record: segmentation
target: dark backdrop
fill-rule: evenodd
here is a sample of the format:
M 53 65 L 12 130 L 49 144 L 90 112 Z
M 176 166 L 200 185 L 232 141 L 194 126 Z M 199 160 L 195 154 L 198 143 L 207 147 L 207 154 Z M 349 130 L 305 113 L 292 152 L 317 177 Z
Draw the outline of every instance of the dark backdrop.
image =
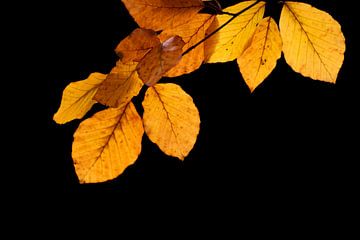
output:
M 202 123 L 199 137 L 194 149 L 184 162 L 166 156 L 144 135 L 142 152 L 137 162 L 116 179 L 105 183 L 80 185 L 72 165 L 71 152 L 72 136 L 80 121 L 76 121 L 62 126 L 56 125 L 51 118 L 59 106 L 63 89 L 71 82 L 84 79 L 92 72 L 108 73 L 118 59 L 113 50 L 119 41 L 128 35 L 136 26 L 120 0 L 96 1 L 64 0 L 45 4 L 45 16 L 35 22 L 40 25 L 50 24 L 41 28 L 42 36 L 37 43 L 43 55 L 37 63 L 39 68 L 37 85 L 42 91 L 38 98 L 41 111 L 41 126 L 45 131 L 34 133 L 39 139 L 30 150 L 36 157 L 41 169 L 37 186 L 44 192 L 55 192 L 72 196 L 85 193 L 97 196 L 119 194 L 123 196 L 140 196 L 144 199 L 155 198 L 160 195 L 182 197 L 183 201 L 191 201 L 197 196 L 236 198 L 267 198 L 273 194 L 282 193 L 291 198 L 305 198 L 325 194 L 329 197 L 349 194 L 349 186 L 354 180 L 354 165 L 358 157 L 356 152 L 357 138 L 357 84 L 358 76 L 355 72 L 353 17 L 342 1 L 330 1 L 326 0 L 308 1 L 320 9 L 327 11 L 342 25 L 347 41 L 347 48 L 344 65 L 341 70 L 336 85 L 310 80 L 292 71 L 282 57 L 273 73 L 254 93 L 250 93 L 241 76 L 235 62 L 202 66 L 197 72 L 174 79 L 163 79 L 180 84 L 193 98 L 200 112 Z M 280 7 L 275 4 L 266 11 L 278 20 Z M 238 1 L 220 1 L 224 7 Z M 102 108 L 96 107 L 87 117 Z

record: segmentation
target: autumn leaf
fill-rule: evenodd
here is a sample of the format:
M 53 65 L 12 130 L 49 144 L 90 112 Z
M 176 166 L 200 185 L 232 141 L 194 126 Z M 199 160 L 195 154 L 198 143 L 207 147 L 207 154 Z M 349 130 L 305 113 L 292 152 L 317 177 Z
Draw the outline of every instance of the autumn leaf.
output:
M 225 62 L 232 61 L 240 57 L 247 46 L 253 35 L 257 25 L 262 20 L 265 9 L 265 2 L 260 2 L 248 10 L 235 18 L 233 16 L 224 14 L 218 15 L 212 25 L 208 28 L 207 35 L 212 33 L 231 19 L 234 18 L 233 20 L 205 42 L 205 61 L 208 63 Z M 245 9 L 255 3 L 257 1 L 245 1 L 224 9 L 223 11 L 228 13 L 235 14 Z
M 187 22 L 191 19 L 203 8 L 203 4 L 201 0 L 122 0 L 128 10 L 138 24 L 141 28 L 150 29 L 157 31 L 167 29 L 171 29 L 183 24 Z
M 182 49 L 185 44 L 183 40 L 179 36 L 175 36 L 168 39 L 161 44 L 154 48 L 142 59 L 137 68 L 139 76 L 147 86 L 151 86 L 157 83 L 162 77 L 166 73 L 172 68 L 178 64 L 181 59 Z
M 103 83 L 102 83 L 94 97 L 95 100 L 104 105 L 112 107 L 120 107 L 129 103 L 133 97 L 137 95 L 141 89 L 143 85 L 142 81 L 140 79 L 136 70 L 137 64 L 133 62 L 129 63 L 123 63 L 119 60 L 116 65 Z
M 76 172 L 81 183 L 93 183 L 106 181 L 115 178 L 119 175 L 130 165 L 134 163 L 141 151 L 141 142 L 144 131 L 141 119 L 131 101 L 129 104 L 119 108 L 112 108 L 96 113 L 93 117 L 82 122 L 74 135 L 72 155 Z
M 335 83 L 344 59 L 345 45 L 345 39 L 342 33 L 340 24 L 327 13 L 317 9 L 308 4 L 295 2 L 291 2 L 285 1 L 280 18 L 280 30 L 283 42 L 283 50 L 286 61 L 295 71 L 307 77 L 311 77 L 312 79 Z
M 53 117 L 54 121 L 60 124 L 64 124 L 71 121 L 75 119 L 79 119 L 83 118 L 96 102 L 93 99 L 93 97 L 96 93 L 100 84 L 104 81 L 107 75 L 99 73 L 92 73 L 86 80 L 75 82 L 68 85 L 64 90 L 62 99 L 60 107 L 57 112 Z
M 129 36 L 122 40 L 115 50 L 120 59 L 124 63 L 135 62 L 139 62 L 151 49 L 160 44 L 160 41 L 157 36 L 155 32 L 151 30 L 138 28 L 133 31 Z
M 183 52 L 184 52 L 205 38 L 205 33 L 215 18 L 215 16 L 207 14 L 198 14 L 188 22 L 171 29 L 164 30 L 158 37 L 163 41 L 173 36 L 177 35 L 181 37 L 185 43 L 183 48 Z M 202 64 L 204 60 L 204 43 L 202 43 L 186 55 L 182 57 L 181 61 L 173 68 L 168 72 L 167 72 L 165 76 L 170 77 L 175 77 L 190 73 L 198 69 Z
M 243 77 L 252 92 L 254 91 L 257 86 L 261 84 L 264 80 L 273 70 L 276 66 L 277 61 L 281 56 L 282 46 L 282 42 L 279 30 L 275 21 L 271 17 L 267 17 L 260 22 L 256 30 L 249 46 L 238 60 L 238 64 Z
M 151 141 L 157 144 L 162 151 L 168 155 L 176 157 L 182 160 L 187 156 L 193 147 L 196 141 L 200 126 L 200 119 L 198 111 L 191 97 L 187 94 L 176 84 L 157 84 L 147 90 L 143 104 L 144 112 L 143 119 L 145 131 Z

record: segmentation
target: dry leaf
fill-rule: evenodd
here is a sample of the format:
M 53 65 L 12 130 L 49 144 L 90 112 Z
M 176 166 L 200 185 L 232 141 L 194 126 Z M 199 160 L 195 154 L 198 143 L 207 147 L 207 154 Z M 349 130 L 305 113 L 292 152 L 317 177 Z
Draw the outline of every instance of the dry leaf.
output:
M 188 22 L 177 27 L 176 28 L 164 30 L 159 36 L 160 40 L 164 41 L 172 36 L 178 35 L 182 38 L 185 43 L 183 48 L 183 52 L 184 52 L 205 38 L 205 33 L 215 18 L 215 16 L 207 14 L 198 14 Z M 203 62 L 204 58 L 204 44 L 202 43 L 190 52 L 184 56 L 182 58 L 180 62 L 165 75 L 168 77 L 175 77 L 190 73 L 196 70 L 200 67 Z
M 317 9 L 308 4 L 295 2 L 291 2 L 285 1 L 280 19 L 280 30 L 283 41 L 283 50 L 286 61 L 295 71 L 307 77 L 311 77 L 312 79 L 335 83 L 344 59 L 345 45 L 345 39 L 342 33 L 340 24 L 327 13 Z
M 134 96 L 137 96 L 143 85 L 136 71 L 137 63 L 133 63 L 133 62 L 125 64 L 118 60 L 116 67 L 113 68 L 111 72 L 106 79 L 101 85 L 98 90 L 94 98 L 95 100 L 104 105 L 112 107 L 120 107 L 129 103 Z
M 157 36 L 155 32 L 151 30 L 138 28 L 133 31 L 130 35 L 120 42 L 115 51 L 118 55 L 123 63 L 134 62 L 138 62 L 154 47 L 159 45 L 160 41 Z
M 236 18 L 230 23 L 205 42 L 205 60 L 207 63 L 226 62 L 234 60 L 241 56 L 241 55 L 247 46 L 252 37 L 258 23 L 262 20 L 265 9 L 265 2 L 260 2 Z M 214 32 L 217 28 L 221 26 L 232 18 L 232 16 L 226 15 L 218 15 L 216 19 L 207 31 L 207 34 Z M 255 1 L 245 1 L 224 9 L 224 11 L 235 14 L 255 3 Z
M 282 42 L 279 30 L 275 21 L 271 17 L 267 17 L 260 22 L 255 32 L 249 47 L 245 50 L 241 57 L 238 60 L 238 64 L 243 77 L 252 92 L 254 91 L 257 86 L 261 84 L 264 80 L 273 70 L 276 66 L 277 61 L 281 56 L 282 46 Z
M 67 86 L 64 91 L 60 107 L 53 119 L 59 124 L 64 124 L 71 121 L 75 119 L 81 119 L 91 108 L 91 107 L 97 102 L 93 100 L 93 97 L 96 93 L 100 84 L 106 79 L 106 75 L 99 73 L 93 73 L 85 80 L 81 81 L 72 83 Z
M 72 155 L 76 172 L 81 183 L 93 183 L 106 181 L 115 178 L 119 175 L 130 165 L 134 163 L 140 154 L 142 137 L 144 132 L 141 118 L 138 114 L 133 104 L 130 102 L 129 104 L 120 108 L 112 108 L 96 113 L 93 117 L 82 122 L 74 135 Z
M 152 49 L 143 59 L 139 64 L 137 69 L 139 76 L 147 86 L 151 86 L 157 83 L 162 77 L 166 73 L 172 68 L 178 64 L 181 59 L 182 49 L 185 43 L 179 36 L 175 36 L 170 38 L 164 42 L 160 45 Z
M 191 19 L 203 8 L 203 4 L 201 0 L 122 0 L 128 10 L 140 27 L 157 31 L 167 29 L 171 29 L 176 27 L 185 23 Z
M 176 157 L 182 160 L 187 156 L 193 147 L 196 141 L 200 126 L 200 119 L 198 111 L 193 102 L 192 98 L 181 89 L 180 86 L 173 84 L 157 84 L 147 90 L 143 104 L 144 112 L 143 119 L 145 131 L 151 141 L 157 144 L 162 151 L 168 155 Z

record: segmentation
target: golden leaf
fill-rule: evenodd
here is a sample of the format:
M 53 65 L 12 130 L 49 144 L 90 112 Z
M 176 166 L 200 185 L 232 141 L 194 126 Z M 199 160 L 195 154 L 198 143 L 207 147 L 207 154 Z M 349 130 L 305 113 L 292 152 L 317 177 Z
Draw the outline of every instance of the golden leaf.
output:
M 205 62 L 209 63 L 226 62 L 234 60 L 241 56 L 241 55 L 247 46 L 252 37 L 258 23 L 262 20 L 265 9 L 265 2 L 260 2 L 248 10 L 234 19 L 234 20 L 219 31 L 205 42 Z M 230 20 L 233 16 L 226 15 L 218 15 L 216 19 L 208 29 L 207 34 L 210 34 L 218 28 Z M 255 3 L 255 1 L 244 1 L 223 10 L 226 12 L 235 14 Z
M 93 183 L 106 181 L 115 178 L 123 172 L 127 167 L 135 162 L 141 151 L 141 145 L 142 137 L 144 132 L 141 118 L 138 114 L 132 102 L 120 108 L 112 108 L 99 112 L 89 119 L 82 122 L 74 135 L 72 155 L 76 172 L 81 183 Z
M 137 96 L 143 85 L 136 71 L 137 63 L 123 63 L 120 61 L 118 61 L 116 67 L 113 68 L 111 72 L 106 79 L 101 85 L 98 90 L 94 98 L 97 101 L 102 104 L 112 107 L 120 107 L 129 103 L 134 96 Z
M 203 8 L 203 4 L 201 0 L 122 0 L 128 10 L 140 27 L 157 31 L 161 30 L 174 28 L 190 20 Z
M 286 61 L 296 72 L 300 73 L 304 76 L 309 77 L 316 80 L 320 80 L 332 83 L 336 82 L 337 76 L 344 60 L 345 44 L 345 39 L 342 33 L 340 24 L 327 13 L 317 9 L 308 4 L 295 2 L 291 2 L 285 1 L 280 18 L 280 30 L 283 41 L 283 50 Z
M 93 97 L 96 93 L 100 84 L 106 79 L 106 75 L 99 73 L 92 73 L 86 80 L 75 82 L 68 85 L 64 90 L 62 99 L 60 107 L 57 112 L 53 117 L 54 121 L 60 124 L 64 124 L 71 121 L 75 119 L 81 119 L 91 108 L 91 107 L 97 102 L 93 100 Z
M 142 60 L 138 65 L 137 69 L 139 76 L 147 86 L 151 86 L 157 83 L 162 77 L 166 73 L 172 68 L 178 64 L 181 59 L 182 49 L 185 43 L 179 36 L 175 36 L 170 38 L 164 42 L 160 45 L 152 49 Z
M 238 64 L 243 77 L 252 92 L 254 91 L 257 86 L 261 84 L 264 80 L 273 70 L 276 66 L 277 61 L 281 56 L 282 46 L 282 42 L 279 30 L 275 21 L 271 17 L 267 17 L 262 20 L 257 27 L 249 47 L 246 49 L 240 58 L 238 58 Z
M 190 20 L 190 21 L 175 28 L 171 29 L 164 30 L 159 36 L 160 40 L 164 41 L 172 36 L 177 35 L 181 37 L 185 43 L 183 48 L 183 52 L 184 52 L 205 38 L 205 33 L 215 18 L 215 16 L 207 14 L 197 14 L 197 15 Z M 204 58 L 204 43 L 202 43 L 186 55 L 182 57 L 181 61 L 173 68 L 168 72 L 167 72 L 165 76 L 170 77 L 175 77 L 190 73 L 196 70 L 200 67 L 203 62 Z
M 168 155 L 176 157 L 182 160 L 187 156 L 193 147 L 196 141 L 200 126 L 200 119 L 198 111 L 191 97 L 182 90 L 180 86 L 173 84 L 157 84 L 147 90 L 143 104 L 144 112 L 143 119 L 145 131 L 151 141 L 157 144 L 162 151 Z
M 160 41 L 157 36 L 155 31 L 144 29 L 137 28 L 130 35 L 120 42 L 115 51 L 118 55 L 123 63 L 134 62 L 138 62 L 154 47 L 159 45 Z

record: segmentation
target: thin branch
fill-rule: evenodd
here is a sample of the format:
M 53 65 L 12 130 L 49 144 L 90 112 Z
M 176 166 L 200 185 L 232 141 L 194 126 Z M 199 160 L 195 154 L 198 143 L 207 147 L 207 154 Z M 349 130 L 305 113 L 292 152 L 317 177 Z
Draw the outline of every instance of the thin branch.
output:
M 185 51 L 182 55 L 183 56 L 187 54 L 204 42 L 214 35 L 230 23 L 236 18 L 243 13 L 250 9 L 254 6 L 258 4 L 261 0 L 257 0 L 256 2 L 250 5 L 244 9 L 237 13 L 233 15 L 232 16 L 230 19 L 221 26 L 218 28 L 213 32 L 197 43 Z

